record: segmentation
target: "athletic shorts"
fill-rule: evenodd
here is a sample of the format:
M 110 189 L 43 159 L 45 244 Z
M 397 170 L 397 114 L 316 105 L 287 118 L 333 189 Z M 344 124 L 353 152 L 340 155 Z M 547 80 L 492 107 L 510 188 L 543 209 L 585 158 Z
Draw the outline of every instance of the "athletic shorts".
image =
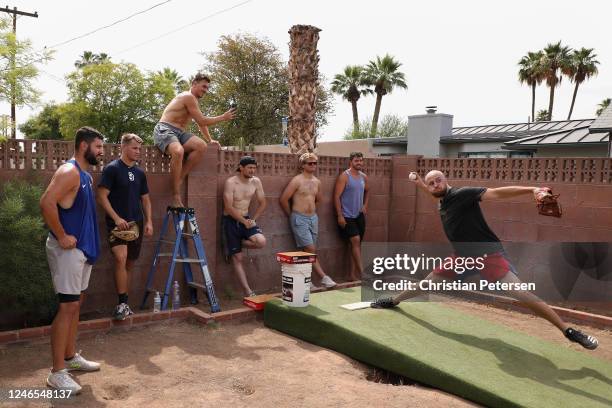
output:
M 70 295 L 79 295 L 87 289 L 91 273 L 92 265 L 86 262 L 87 260 L 83 252 L 79 249 L 75 248 L 66 250 L 61 247 L 56 239 L 50 233 L 46 242 L 46 253 L 55 292 L 59 294 Z
M 345 227 L 343 228 L 339 226 L 340 231 L 342 236 L 347 239 L 359 235 L 361 240 L 363 240 L 366 228 L 366 219 L 364 214 L 361 212 L 357 218 L 349 218 L 345 217 L 346 223 Z
M 482 264 L 485 266 L 480 270 L 475 266 L 460 272 L 459 274 L 458 268 L 452 269 L 436 268 L 433 273 L 440 276 L 453 279 L 464 278 L 470 277 L 476 274 L 480 274 L 485 279 L 490 282 L 496 282 L 504 277 L 509 272 L 517 274 L 516 270 L 508 258 L 505 252 L 497 252 L 483 256 Z M 458 257 L 454 254 L 449 258 L 452 258 L 454 262 Z
M 315 245 L 317 241 L 318 231 L 318 218 L 317 214 L 307 215 L 297 212 L 292 212 L 290 216 L 290 225 L 298 248 L 302 248 L 311 245 Z
M 118 238 L 114 236 L 111 232 L 114 227 L 107 224 L 107 237 L 109 244 L 110 248 L 120 245 L 127 245 L 128 252 L 127 257 L 130 260 L 134 260 L 138 259 L 140 252 L 142 244 L 142 240 L 144 232 L 143 227 L 143 220 L 137 222 L 139 229 L 139 236 L 136 240 L 130 241 L 126 241 Z
M 232 216 L 223 215 L 223 229 L 227 245 L 226 250 L 227 254 L 230 256 L 241 252 L 242 246 L 242 240 L 247 240 L 254 235 L 263 233 L 259 226 L 247 228 L 240 222 L 231 217 Z M 245 219 L 250 219 L 248 215 Z
M 164 122 L 159 122 L 155 125 L 153 138 L 155 146 L 159 148 L 162 153 L 166 154 L 166 149 L 169 144 L 174 142 L 178 142 L 183 145 L 194 135 L 184 131 L 174 126 Z

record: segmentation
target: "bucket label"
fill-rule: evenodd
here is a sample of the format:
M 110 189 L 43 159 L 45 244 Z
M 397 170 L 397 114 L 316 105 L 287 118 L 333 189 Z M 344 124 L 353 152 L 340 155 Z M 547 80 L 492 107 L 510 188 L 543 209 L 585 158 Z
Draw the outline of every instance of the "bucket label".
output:
M 305 277 L 304 281 L 305 283 L 304 295 L 303 300 L 304 303 L 309 303 L 310 288 L 311 278 L 309 277 Z
M 284 276 L 283 274 L 282 279 L 282 299 L 285 301 L 289 302 L 293 302 L 293 277 L 289 276 Z

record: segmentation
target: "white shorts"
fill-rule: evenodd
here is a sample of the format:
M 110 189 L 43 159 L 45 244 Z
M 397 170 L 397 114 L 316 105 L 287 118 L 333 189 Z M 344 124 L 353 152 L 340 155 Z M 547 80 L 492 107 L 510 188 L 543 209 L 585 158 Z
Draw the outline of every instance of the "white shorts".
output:
M 57 240 L 50 234 L 46 242 L 46 252 L 55 292 L 68 295 L 80 295 L 83 291 L 87 289 L 90 277 L 92 265 L 88 264 L 84 253 L 79 249 L 75 248 L 67 250 L 62 248 Z

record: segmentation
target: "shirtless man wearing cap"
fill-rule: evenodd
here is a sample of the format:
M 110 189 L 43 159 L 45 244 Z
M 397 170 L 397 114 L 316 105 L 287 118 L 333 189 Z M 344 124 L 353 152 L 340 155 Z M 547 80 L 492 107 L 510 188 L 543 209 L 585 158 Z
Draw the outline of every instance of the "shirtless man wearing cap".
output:
M 266 208 L 266 201 L 261 180 L 255 176 L 257 165 L 255 158 L 248 156 L 243 156 L 237 169 L 238 175 L 228 178 L 225 183 L 223 197 L 224 206 L 223 219 L 223 232 L 226 243 L 225 250 L 231 258 L 233 268 L 247 297 L 256 295 L 248 283 L 243 265 L 242 247 L 256 249 L 263 248 L 266 244 L 266 240 L 256 221 Z M 252 197 L 256 196 L 259 205 L 253 216 L 249 216 L 248 212 Z
M 170 166 L 172 177 L 172 184 L 173 196 L 172 207 L 183 207 L 180 192 L 181 183 L 190 171 L 202 158 L 206 149 L 207 143 L 220 144 L 211 138 L 208 130 L 208 126 L 233 119 L 235 115 L 235 108 L 230 109 L 222 115 L 214 117 L 207 117 L 203 115 L 198 106 L 198 102 L 208 91 L 210 80 L 207 76 L 198 73 L 192 81 L 190 90 L 178 94 L 166 107 L 160 120 L 154 128 L 154 142 L 161 152 L 171 156 Z M 203 140 L 185 131 L 191 120 L 195 121 L 202 134 Z M 188 157 L 183 164 L 183 156 Z

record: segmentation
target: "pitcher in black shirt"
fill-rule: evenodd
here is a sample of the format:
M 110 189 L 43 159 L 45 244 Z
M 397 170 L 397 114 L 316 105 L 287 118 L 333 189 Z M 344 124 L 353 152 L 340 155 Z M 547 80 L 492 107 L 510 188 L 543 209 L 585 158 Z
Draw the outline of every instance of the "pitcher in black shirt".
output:
M 460 274 L 452 269 L 439 268 L 432 271 L 424 280 L 434 282 L 452 281 L 460 277 L 468 277 L 478 272 L 486 281 L 516 284 L 521 283 L 513 266 L 506 256 L 501 242 L 487 224 L 480 208 L 480 201 L 510 198 L 522 195 L 535 194 L 539 187 L 511 186 L 495 188 L 475 187 L 451 187 L 443 173 L 437 170 L 432 170 L 426 176 L 424 181 L 414 172 L 410 174 L 409 179 L 440 202 L 438 207 L 444 231 L 454 249 L 453 257 L 482 257 L 484 266 L 481 270 L 473 270 Z M 568 339 L 592 350 L 598 346 L 598 341 L 593 337 L 582 333 L 563 322 L 556 312 L 543 301 L 529 291 L 514 290 L 507 293 L 529 308 L 537 315 L 547 320 L 561 330 Z M 402 301 L 424 293 L 419 289 L 405 291 L 393 298 L 380 298 L 371 305 L 375 308 L 392 308 Z
M 114 319 L 123 320 L 132 313 L 128 303 L 128 272 L 132 270 L 135 261 L 139 257 L 143 234 L 151 237 L 153 231 L 149 193 L 145 172 L 135 164 L 140 158 L 143 140 L 135 134 L 128 133 L 123 135 L 121 139 L 121 157 L 111 162 L 104 168 L 97 192 L 98 201 L 106 213 L 107 234 L 109 245 L 115 259 L 115 282 L 118 295 L 118 302 L 113 314 Z M 117 238 L 109 232 L 116 227 L 121 230 L 128 229 L 128 224 L 131 220 L 138 224 L 140 234 L 137 240 L 128 242 Z

